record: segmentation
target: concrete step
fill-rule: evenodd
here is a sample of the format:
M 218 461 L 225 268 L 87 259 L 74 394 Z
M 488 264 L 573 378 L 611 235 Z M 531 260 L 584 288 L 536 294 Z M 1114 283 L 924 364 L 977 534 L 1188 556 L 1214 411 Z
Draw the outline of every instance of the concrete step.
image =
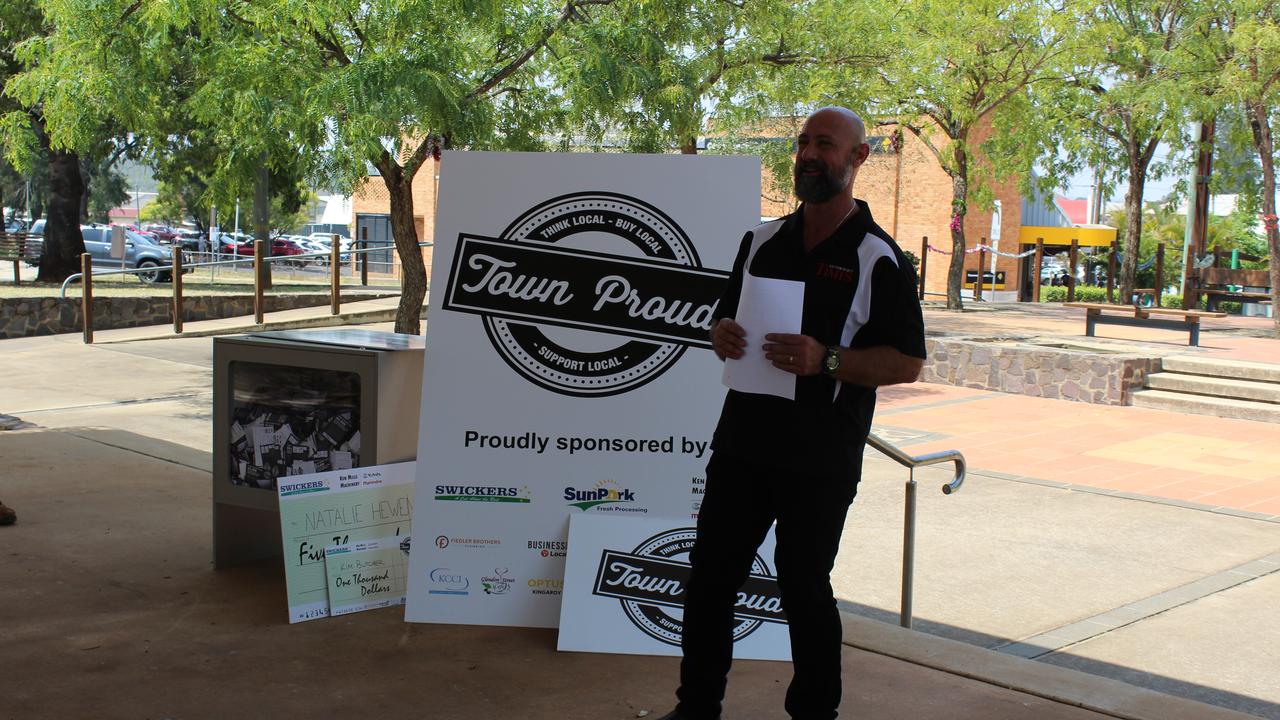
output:
M 1175 412 L 1190 413 L 1274 423 L 1280 423 L 1280 405 L 1269 403 L 1246 400 L 1217 398 L 1163 390 L 1148 389 L 1138 391 L 1133 394 L 1133 406 L 1158 409 Z
M 1169 372 L 1230 378 L 1260 382 L 1280 383 L 1280 364 L 1275 364 L 1239 361 L 1227 361 L 1183 355 L 1162 358 L 1162 370 Z
M 1149 375 L 1146 382 L 1146 387 L 1151 389 L 1185 393 L 1231 399 L 1241 399 L 1280 404 L 1280 383 L 1262 382 L 1231 378 L 1215 377 L 1168 372 L 1160 372 Z

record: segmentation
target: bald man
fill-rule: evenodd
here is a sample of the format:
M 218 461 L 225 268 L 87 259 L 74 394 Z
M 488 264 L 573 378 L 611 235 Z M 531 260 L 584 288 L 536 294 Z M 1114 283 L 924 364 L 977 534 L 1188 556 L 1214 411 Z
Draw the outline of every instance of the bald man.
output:
M 778 369 L 795 376 L 795 399 L 728 391 L 714 437 L 684 606 L 681 674 L 677 708 L 664 720 L 711 720 L 719 717 L 731 662 L 735 597 L 771 524 L 776 523 L 775 565 L 790 635 L 794 674 L 784 704 L 793 720 L 835 719 L 841 696 L 841 624 L 830 581 L 842 529 L 860 478 L 863 448 L 872 423 L 877 386 L 916 381 L 925 357 L 923 325 L 914 269 L 890 236 L 876 224 L 866 203 L 852 197 L 853 183 L 869 152 L 862 120 L 848 109 L 828 107 L 811 114 L 798 135 L 794 168 L 795 192 L 802 204 L 797 212 L 754 228 L 744 236 L 711 332 L 714 351 L 726 363 L 760 351 Z M 802 333 L 749 336 L 734 319 L 745 274 L 804 282 Z

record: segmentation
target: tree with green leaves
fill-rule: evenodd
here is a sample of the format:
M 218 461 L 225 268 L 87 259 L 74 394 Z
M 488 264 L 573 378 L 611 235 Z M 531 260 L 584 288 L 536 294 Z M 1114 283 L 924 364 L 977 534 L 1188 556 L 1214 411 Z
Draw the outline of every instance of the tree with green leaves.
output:
M 1143 205 L 1147 182 L 1169 171 L 1174 164 L 1156 162 L 1156 152 L 1163 142 L 1185 147 L 1182 125 L 1192 112 L 1204 115 L 1203 98 L 1189 84 L 1179 81 L 1174 70 L 1192 60 L 1187 53 L 1192 11 L 1188 0 L 1106 0 L 1092 7 L 1079 18 L 1080 41 L 1074 54 L 1080 76 L 1073 82 L 1045 86 L 1035 96 L 1040 133 L 1029 127 L 1024 139 L 1041 143 L 1041 160 L 1052 178 L 1060 180 L 1086 167 L 1096 170 L 1109 187 L 1122 180 L 1128 183 L 1124 201 L 1126 223 L 1123 242 L 1123 261 L 1118 280 L 1120 298 L 1129 298 L 1133 291 L 1143 229 Z
M 659 0 L 655 2 L 620 2 L 593 12 L 592 22 L 580 25 L 551 44 L 557 60 L 551 67 L 568 100 L 570 126 L 596 146 L 613 139 L 632 151 L 698 153 L 698 140 L 706 134 L 723 135 L 737 128 L 758 123 L 762 114 L 758 98 L 769 74 L 783 69 L 845 62 L 834 55 L 818 57 L 823 48 L 800 7 L 782 0 Z M 708 116 L 716 115 L 716 126 L 708 128 Z
M 849 73 L 831 73 L 822 77 L 821 96 L 854 107 L 866 107 L 873 118 L 898 125 L 922 141 L 952 182 L 951 259 L 948 271 L 947 307 L 961 309 L 961 296 L 966 241 L 964 223 L 971 203 L 990 201 L 990 182 L 996 174 L 1030 170 L 1030 158 L 1021 150 L 995 165 L 980 159 L 981 137 L 989 123 L 997 133 L 1027 120 L 1025 95 L 1033 85 L 1061 81 L 1073 23 L 1071 7 L 1039 0 L 950 0 L 940 4 L 932 0 L 904 0 L 888 12 L 870 6 L 846 11 L 851 21 L 832 26 L 838 41 L 859 48 L 868 36 L 879 39 L 884 61 L 853 66 Z M 1019 123 L 1001 122 L 1001 117 L 1017 116 Z
M 49 108 L 45 95 L 21 82 L 25 70 L 40 57 L 44 38 L 51 30 L 39 7 L 29 3 L 7 3 L 0 7 L 0 91 L 0 141 L 7 159 L 21 175 L 31 173 L 38 162 L 47 166 L 47 219 L 37 281 L 57 282 L 80 270 L 80 257 L 85 248 L 80 230 L 81 211 L 86 189 L 80 170 L 80 158 L 75 150 L 52 142 L 47 127 Z M 72 77 L 66 84 L 75 85 Z
M 414 226 L 412 187 L 420 169 L 445 148 L 541 148 L 545 120 L 560 103 L 537 77 L 548 40 L 580 18 L 589 7 L 609 4 L 612 0 L 567 0 L 562 4 L 500 0 L 461 4 L 439 0 L 197 0 L 181 3 L 143 3 L 132 0 L 106 0 L 89 5 L 72 0 L 42 0 L 58 31 L 49 42 L 42 86 L 56 93 L 59 72 L 80 75 L 79 102 L 107 106 L 125 125 L 157 145 L 173 131 L 172 88 L 184 90 L 176 108 L 203 128 L 219 152 L 217 172 L 207 180 L 212 192 L 244 183 L 262 163 L 277 169 L 286 161 L 313 160 L 306 168 L 315 179 L 353 190 L 374 166 L 390 193 L 392 229 L 403 270 L 403 290 L 396 331 L 418 333 L 427 277 Z M 65 107 L 74 118 L 61 118 L 52 132 L 60 142 L 74 144 L 85 109 Z
M 1277 154 L 1274 129 L 1280 120 L 1280 23 L 1280 12 L 1272 0 L 1232 0 L 1214 14 L 1225 31 L 1226 49 L 1218 66 L 1222 70 L 1217 82 L 1220 97 L 1236 105 L 1243 112 L 1261 168 L 1261 211 L 1269 258 L 1271 297 L 1276 334 L 1280 338 L 1280 220 L 1277 216 L 1276 196 L 1277 188 L 1276 174 Z

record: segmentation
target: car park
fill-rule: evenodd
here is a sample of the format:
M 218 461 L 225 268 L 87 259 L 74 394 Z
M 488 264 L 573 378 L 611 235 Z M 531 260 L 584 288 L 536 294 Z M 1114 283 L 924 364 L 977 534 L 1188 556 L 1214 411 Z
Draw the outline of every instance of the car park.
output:
M 168 267 L 172 266 L 174 249 L 169 246 L 163 246 L 150 237 L 125 229 L 125 257 L 122 259 L 111 255 L 113 229 L 110 225 L 80 226 L 86 252 L 90 255 L 93 266 L 105 269 L 132 268 L 140 269 L 155 268 L 151 272 L 137 273 L 139 280 L 145 283 L 167 282 L 172 280 L 172 274 Z M 189 268 L 183 272 L 190 272 Z

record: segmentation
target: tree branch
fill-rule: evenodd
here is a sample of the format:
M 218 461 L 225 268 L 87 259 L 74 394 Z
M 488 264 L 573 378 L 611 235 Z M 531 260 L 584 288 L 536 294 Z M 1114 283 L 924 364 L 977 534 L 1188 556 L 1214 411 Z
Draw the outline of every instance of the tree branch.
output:
M 550 39 L 561 27 L 579 16 L 581 8 L 591 5 L 610 5 L 614 0 L 568 0 L 556 21 L 543 30 L 541 35 L 519 55 L 484 81 L 464 97 L 460 104 L 465 106 L 481 98 L 529 61 Z

